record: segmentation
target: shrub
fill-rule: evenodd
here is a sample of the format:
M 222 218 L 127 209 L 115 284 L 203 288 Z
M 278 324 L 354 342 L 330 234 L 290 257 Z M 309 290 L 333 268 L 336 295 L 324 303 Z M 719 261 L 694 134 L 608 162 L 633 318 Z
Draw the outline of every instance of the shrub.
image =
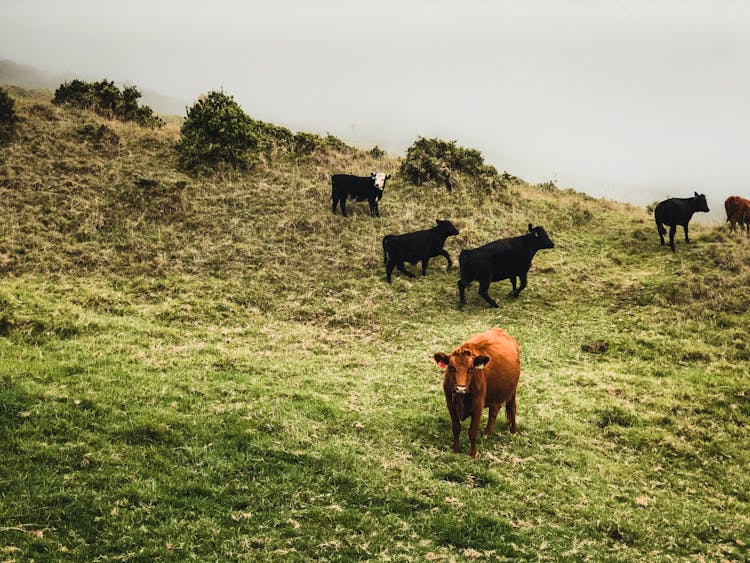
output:
M 413 184 L 420 185 L 427 183 L 434 183 L 445 187 L 451 192 L 455 180 L 460 176 L 465 176 L 475 181 L 479 181 L 489 187 L 494 187 L 498 184 L 502 183 L 497 171 L 493 166 L 486 164 L 480 152 L 473 149 L 468 149 L 458 146 L 455 141 L 446 142 L 436 138 L 428 139 L 421 137 L 407 150 L 406 158 L 402 161 L 399 172 L 406 179 Z
M 354 147 L 348 145 L 344 142 L 338 138 L 328 133 L 324 139 L 325 147 L 331 149 L 335 151 L 344 153 L 349 152 L 353 152 L 355 151 Z
M 646 213 L 649 215 L 653 215 L 655 212 L 656 207 L 657 207 L 660 202 L 661 201 L 657 200 L 646 206 Z
M 369 155 L 374 158 L 379 159 L 385 156 L 385 151 L 381 149 L 376 145 L 369 151 Z
M 9 143 L 15 136 L 17 126 L 19 119 L 15 111 L 15 102 L 5 90 L 0 87 L 0 145 Z
M 105 79 L 98 82 L 87 82 L 75 79 L 70 82 L 66 82 L 59 86 L 55 92 L 53 102 L 58 105 L 65 104 L 92 111 L 107 118 L 135 122 L 142 126 L 151 127 L 161 127 L 164 123 L 153 111 L 149 106 L 139 106 L 137 100 L 142 96 L 135 86 L 125 86 L 122 91 L 112 82 Z
M 299 155 L 307 155 L 311 154 L 323 146 L 324 142 L 320 136 L 312 133 L 303 132 L 299 132 L 293 136 L 293 140 L 292 147 L 295 153 Z
M 181 128 L 181 137 L 176 147 L 181 167 L 192 170 L 224 164 L 243 169 L 249 165 L 260 145 L 257 133 L 257 123 L 248 116 L 231 96 L 221 91 L 212 91 L 201 97 L 188 109 L 187 116 Z
M 310 155 L 319 151 L 329 149 L 339 153 L 353 152 L 355 149 L 334 136 L 329 134 L 323 137 L 313 133 L 303 132 L 299 132 L 293 136 L 291 148 L 296 155 L 301 156 Z
M 292 146 L 294 134 L 288 128 L 257 120 L 252 120 L 253 129 L 255 134 L 260 140 L 263 151 L 270 155 L 280 151 L 287 151 Z

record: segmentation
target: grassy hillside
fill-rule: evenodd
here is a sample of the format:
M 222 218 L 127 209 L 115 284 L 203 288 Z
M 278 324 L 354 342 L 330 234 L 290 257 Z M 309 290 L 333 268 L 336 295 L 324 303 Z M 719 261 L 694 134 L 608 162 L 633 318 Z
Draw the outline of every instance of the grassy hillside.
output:
M 20 139 L 0 151 L 0 455 L 0 552 L 3 560 L 457 560 L 747 560 L 750 540 L 750 440 L 750 341 L 750 245 L 727 231 L 694 226 L 691 246 L 680 242 L 674 254 L 659 246 L 655 226 L 645 210 L 520 181 L 493 191 L 463 185 L 449 193 L 389 180 L 379 220 L 368 217 L 366 203 L 349 205 L 353 218 L 330 213 L 330 173 L 398 170 L 396 158 L 321 151 L 305 159 L 261 162 L 254 171 L 193 178 L 177 171 L 172 148 L 180 129 L 174 124 L 156 132 L 51 105 L 43 95 L 13 90 L 22 123 Z M 518 405 L 519 435 L 510 436 L 502 424 L 480 444 L 478 460 L 452 451 L 450 423 L 432 353 L 451 350 L 470 335 L 499 325 L 517 338 L 523 350 Z M 464 310 L 457 309 L 457 270 L 446 272 L 443 259 L 433 261 L 426 278 L 384 280 L 381 236 L 430 227 L 436 217 L 451 219 L 462 232 L 445 246 L 455 258 L 461 248 L 524 232 L 529 222 L 545 226 L 557 248 L 537 254 L 525 292 L 512 301 L 507 281 L 490 287 L 501 308 L 489 309 L 471 286 Z

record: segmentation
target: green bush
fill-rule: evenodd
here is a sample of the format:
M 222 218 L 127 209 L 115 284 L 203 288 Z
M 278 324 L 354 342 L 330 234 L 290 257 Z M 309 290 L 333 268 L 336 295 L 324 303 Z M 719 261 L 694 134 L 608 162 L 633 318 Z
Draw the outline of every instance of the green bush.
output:
M 19 119 L 15 111 L 15 102 L 5 90 L 0 87 L 0 145 L 9 143 L 15 136 L 17 126 Z
M 428 139 L 419 137 L 409 149 L 400 167 L 399 173 L 409 182 L 416 185 L 431 183 L 446 187 L 450 192 L 455 182 L 460 176 L 465 176 L 474 181 L 479 181 L 488 187 L 494 187 L 502 182 L 496 169 L 492 166 L 485 163 L 481 153 L 477 150 L 464 148 L 457 145 L 455 141 L 447 142 L 436 138 Z
M 320 136 L 316 134 L 305 132 L 299 132 L 293 136 L 293 140 L 292 147 L 296 155 L 310 155 L 323 146 L 324 142 Z
M 303 132 L 293 133 L 287 128 L 251 118 L 241 108 L 232 97 L 222 92 L 213 91 L 198 100 L 189 110 L 181 131 L 182 136 L 177 146 L 181 167 L 188 169 L 215 167 L 221 163 L 244 169 L 262 155 L 272 158 L 278 155 L 308 156 L 322 151 L 353 152 L 354 148 L 329 133 L 325 138 L 313 133 Z
M 125 86 L 122 91 L 112 81 L 87 82 L 75 79 L 64 83 L 58 87 L 54 94 L 53 103 L 60 105 L 65 104 L 92 111 L 110 119 L 117 119 L 123 121 L 132 121 L 146 127 L 161 127 L 164 123 L 153 111 L 149 106 L 139 106 L 137 100 L 142 96 L 135 86 Z
M 324 143 L 325 147 L 331 149 L 335 151 L 344 153 L 349 152 L 355 152 L 354 147 L 348 145 L 338 138 L 328 133 L 324 139 Z
M 238 168 L 245 168 L 251 164 L 260 146 L 257 123 L 248 116 L 231 96 L 221 91 L 212 91 L 199 98 L 188 110 L 186 118 L 181 129 L 181 137 L 176 147 L 181 165 L 184 169 L 214 168 L 222 164 Z
M 376 144 L 369 152 L 369 155 L 374 158 L 379 159 L 385 156 L 386 152 L 378 147 Z
M 291 147 L 295 155 L 300 156 L 310 155 L 316 152 L 329 149 L 333 151 L 342 153 L 353 152 L 355 149 L 333 135 L 327 134 L 325 138 L 313 133 L 303 132 L 299 132 L 293 136 Z
M 261 145 L 263 151 L 270 156 L 278 152 L 284 152 L 289 150 L 293 143 L 294 134 L 288 128 L 257 120 L 251 120 L 255 135 L 259 138 Z

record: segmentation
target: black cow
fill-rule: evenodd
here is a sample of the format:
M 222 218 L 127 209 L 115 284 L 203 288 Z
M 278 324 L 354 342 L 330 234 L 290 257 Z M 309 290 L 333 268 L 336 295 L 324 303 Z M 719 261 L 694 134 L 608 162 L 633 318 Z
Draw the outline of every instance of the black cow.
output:
M 478 292 L 492 307 L 497 308 L 497 303 L 489 296 L 488 291 L 490 283 L 504 279 L 510 279 L 513 290 L 512 297 L 517 297 L 527 284 L 527 274 L 534 256 L 537 250 L 554 248 L 554 244 L 550 239 L 542 226 L 534 227 L 529 223 L 528 228 L 529 232 L 522 236 L 498 240 L 474 249 L 463 250 L 459 255 L 460 273 L 460 279 L 458 283 L 460 306 L 465 304 L 464 290 L 473 281 L 479 281 L 479 288 Z M 520 287 L 516 287 L 516 276 L 520 281 Z
M 381 172 L 377 173 L 373 172 L 369 177 L 363 177 L 345 174 L 336 174 L 332 176 L 332 210 L 335 215 L 337 203 L 339 205 L 344 217 L 347 216 L 345 207 L 346 199 L 351 198 L 359 202 L 367 200 L 369 204 L 371 217 L 379 217 L 379 213 L 378 202 L 382 197 L 386 181 L 391 176 Z
M 656 225 L 659 233 L 661 245 L 665 244 L 664 236 L 667 232 L 663 225 L 670 225 L 669 238 L 669 243 L 671 251 L 675 251 L 674 238 L 677 226 L 680 225 L 684 228 L 685 241 L 689 244 L 688 228 L 688 224 L 695 212 L 709 212 L 706 200 L 705 195 L 694 192 L 694 196 L 689 198 L 670 198 L 659 203 L 656 207 L 654 212 Z
M 413 265 L 420 261 L 422 262 L 422 276 L 426 275 L 427 267 L 429 259 L 440 255 L 444 256 L 448 262 L 447 269 L 451 269 L 452 263 L 450 256 L 443 248 L 446 238 L 459 233 L 453 224 L 448 220 L 436 220 L 436 226 L 429 229 L 400 235 L 386 235 L 382 240 L 387 283 L 391 283 L 391 275 L 394 267 L 409 277 L 416 277 L 405 269 L 404 263 L 408 262 Z

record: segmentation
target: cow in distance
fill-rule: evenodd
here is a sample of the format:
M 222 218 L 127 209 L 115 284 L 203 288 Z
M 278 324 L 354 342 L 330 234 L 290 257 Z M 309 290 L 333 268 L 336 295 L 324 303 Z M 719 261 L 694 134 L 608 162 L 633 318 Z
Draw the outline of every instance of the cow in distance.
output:
M 474 280 L 479 282 L 478 294 L 494 309 L 499 305 L 488 294 L 490 283 L 504 279 L 509 279 L 512 286 L 512 295 L 515 299 L 527 285 L 527 277 L 533 258 L 538 250 L 554 248 L 554 244 L 542 226 L 533 227 L 529 222 L 527 234 L 498 240 L 473 249 L 465 249 L 459 254 L 460 276 L 458 284 L 460 306 L 465 305 L 465 290 Z M 516 277 L 521 284 L 517 287 Z
M 709 212 L 705 195 L 694 192 L 694 196 L 687 198 L 670 198 L 659 203 L 656 207 L 654 213 L 656 223 L 660 238 L 660 242 L 662 246 L 665 244 L 664 236 L 667 232 L 663 225 L 669 226 L 669 244 L 671 251 L 675 252 L 674 238 L 677 226 L 682 225 L 684 232 L 685 242 L 689 244 L 688 224 L 695 212 Z
M 749 237 L 750 235 L 750 200 L 737 196 L 730 196 L 725 201 L 725 208 L 727 220 L 730 224 L 730 230 L 734 233 L 737 223 L 740 227 L 740 230 L 745 229 Z
M 413 265 L 421 260 L 422 276 L 426 275 L 429 259 L 438 256 L 444 256 L 447 261 L 447 270 L 451 270 L 452 264 L 450 256 L 443 248 L 448 236 L 458 235 L 460 233 L 449 220 L 437 220 L 435 226 L 429 229 L 398 235 L 386 235 L 382 240 L 384 263 L 386 267 L 386 281 L 390 283 L 394 267 L 410 278 L 416 277 L 405 268 L 405 261 Z
M 502 329 L 494 328 L 486 332 L 475 335 L 448 354 L 437 352 L 433 357 L 438 367 L 444 370 L 443 389 L 448 410 L 451 418 L 453 435 L 453 452 L 458 453 L 460 449 L 461 422 L 467 418 L 472 417 L 468 432 L 471 446 L 470 457 L 477 458 L 476 442 L 483 410 L 486 406 L 489 410 L 488 420 L 484 432 L 485 437 L 492 434 L 496 418 L 501 406 L 504 405 L 510 434 L 518 433 L 516 417 L 516 399 L 517 387 L 520 376 L 520 349 L 515 339 Z
M 333 212 L 335 215 L 337 204 L 340 208 L 343 216 L 347 216 L 345 204 L 348 198 L 353 199 L 358 202 L 368 201 L 371 217 L 380 217 L 378 203 L 383 195 L 386 182 L 391 176 L 382 172 L 374 172 L 368 177 L 363 177 L 346 174 L 334 174 L 331 179 L 332 187 L 332 192 L 331 196 Z

